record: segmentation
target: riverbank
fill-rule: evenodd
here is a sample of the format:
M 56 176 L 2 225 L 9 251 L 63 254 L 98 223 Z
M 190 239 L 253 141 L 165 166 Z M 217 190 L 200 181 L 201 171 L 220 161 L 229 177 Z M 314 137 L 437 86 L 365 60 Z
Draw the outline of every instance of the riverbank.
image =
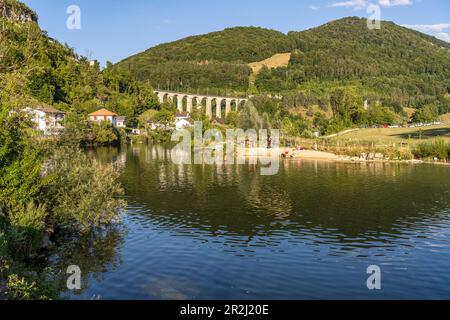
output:
M 341 157 L 333 153 L 319 151 L 311 150 L 299 150 L 287 148 L 281 148 L 280 151 L 281 156 L 285 158 L 307 159 L 314 160 L 339 160 Z
M 381 153 L 362 153 L 359 157 L 355 156 L 345 155 L 338 155 L 334 153 L 310 150 L 298 150 L 290 148 L 285 148 L 280 150 L 282 157 L 287 158 L 294 159 L 317 160 L 322 160 L 342 162 L 363 163 L 379 162 L 388 163 L 409 163 L 418 164 L 423 163 L 443 165 L 450 165 L 450 163 L 437 160 L 421 159 L 401 159 L 397 158 L 393 159 Z
M 391 157 L 379 152 L 362 152 L 359 156 L 353 155 L 337 154 L 332 152 L 328 152 L 316 150 L 303 149 L 287 147 L 281 148 L 266 149 L 264 148 L 245 148 L 238 149 L 238 154 L 248 157 L 271 157 L 278 155 L 282 158 L 287 159 L 306 160 L 329 161 L 343 162 L 362 163 L 382 162 L 385 163 L 414 163 L 412 164 L 426 163 L 444 165 L 450 165 L 449 162 L 440 161 L 439 159 L 414 159 L 416 158 L 405 159 L 398 157 Z

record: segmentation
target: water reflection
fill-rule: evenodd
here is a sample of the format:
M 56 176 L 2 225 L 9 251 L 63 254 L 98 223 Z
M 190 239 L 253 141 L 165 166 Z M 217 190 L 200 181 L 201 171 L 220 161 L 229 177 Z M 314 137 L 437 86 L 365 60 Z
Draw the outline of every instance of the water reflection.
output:
M 398 236 L 403 228 L 409 229 L 412 223 L 419 224 L 446 218 L 450 195 L 450 179 L 442 179 L 442 174 L 450 176 L 447 168 L 392 164 L 346 164 L 330 162 L 283 161 L 279 175 L 266 177 L 259 175 L 256 166 L 229 165 L 221 166 L 197 165 L 173 165 L 170 161 L 170 152 L 158 145 L 150 148 L 134 147 L 112 156 L 123 161 L 125 153 L 127 163 L 123 175 L 123 181 L 128 195 L 134 203 L 149 209 L 147 216 L 151 223 L 160 223 L 167 227 L 197 229 L 207 235 L 234 234 L 251 237 L 258 236 L 269 236 L 281 230 L 296 233 L 309 231 L 322 232 L 328 238 L 328 230 L 345 242 L 350 238 L 371 240 L 374 236 L 382 235 Z
M 61 270 L 57 278 L 58 284 L 62 297 L 69 293 L 76 296 L 82 296 L 86 289 L 89 288 L 91 281 L 101 282 L 104 278 L 104 275 L 109 272 L 113 272 L 121 262 L 119 251 L 126 233 L 126 229 L 122 226 L 113 226 L 95 230 L 88 234 L 75 236 L 67 235 L 63 238 L 58 239 L 49 260 L 54 270 Z M 69 291 L 66 284 L 68 275 L 65 272 L 70 265 L 75 265 L 79 267 L 81 271 L 81 290 L 77 291 Z M 100 298 L 93 295 L 91 298 Z
M 281 163 L 279 175 L 261 176 L 257 165 L 176 165 L 171 162 L 169 150 L 161 146 L 139 145 L 121 149 L 95 149 L 90 155 L 106 163 L 112 162 L 123 169 L 122 179 L 129 205 L 124 221 L 130 232 L 125 237 L 123 246 L 119 235 L 107 256 L 123 257 L 124 261 L 117 271 L 106 271 L 116 282 L 109 280 L 97 285 L 90 284 L 89 293 L 104 290 L 111 298 L 174 299 L 242 299 L 355 298 L 370 297 L 363 286 L 366 267 L 375 262 L 385 267 L 391 290 L 383 293 L 383 298 L 420 298 L 424 289 L 431 298 L 450 297 L 450 287 L 442 284 L 450 280 L 445 271 L 450 260 L 450 171 L 448 167 L 395 164 L 350 164 L 314 161 L 286 161 Z M 344 290 L 327 278 L 331 275 L 348 283 Z M 430 278 L 429 273 L 443 275 L 445 279 Z M 105 262 L 96 267 L 87 269 L 100 271 Z M 407 277 L 401 273 L 408 269 Z M 99 252 L 89 257 L 94 258 Z

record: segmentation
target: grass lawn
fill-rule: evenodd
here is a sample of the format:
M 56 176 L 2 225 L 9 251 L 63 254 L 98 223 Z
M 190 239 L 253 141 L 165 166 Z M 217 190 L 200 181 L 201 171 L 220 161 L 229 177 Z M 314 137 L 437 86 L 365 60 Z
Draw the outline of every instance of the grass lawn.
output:
M 361 129 L 357 130 L 332 138 L 333 140 L 338 141 L 370 142 L 386 144 L 398 143 L 402 142 L 413 143 L 423 142 L 428 140 L 432 140 L 436 138 L 442 138 L 447 141 L 450 141 L 450 124 L 443 124 L 434 126 L 418 128 L 391 128 L 369 129 Z

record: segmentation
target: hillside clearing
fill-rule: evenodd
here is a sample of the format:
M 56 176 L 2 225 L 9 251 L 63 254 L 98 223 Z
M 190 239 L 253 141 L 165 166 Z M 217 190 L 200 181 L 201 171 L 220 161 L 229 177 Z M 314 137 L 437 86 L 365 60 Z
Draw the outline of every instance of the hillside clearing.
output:
M 262 61 L 250 63 L 248 65 L 252 70 L 254 74 L 255 74 L 259 73 L 261 69 L 265 66 L 270 69 L 272 69 L 280 67 L 288 67 L 291 56 L 291 53 L 278 53 L 280 54 L 276 54 L 269 58 Z

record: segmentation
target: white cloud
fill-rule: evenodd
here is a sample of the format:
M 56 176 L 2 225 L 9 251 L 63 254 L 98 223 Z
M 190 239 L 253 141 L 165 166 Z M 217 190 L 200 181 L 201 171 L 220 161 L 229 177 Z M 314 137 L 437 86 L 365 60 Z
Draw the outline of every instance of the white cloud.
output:
M 367 3 L 365 0 L 347 0 L 349 1 L 336 2 L 332 3 L 331 7 L 343 7 L 352 8 L 355 10 L 360 10 L 366 7 Z
M 320 8 L 320 6 L 312 5 L 311 5 L 308 7 L 312 10 L 319 10 Z
M 331 7 L 343 7 L 352 8 L 355 10 L 360 10 L 366 8 L 369 3 L 369 1 L 365 0 L 348 0 L 344 1 L 336 1 L 331 4 Z M 413 5 L 413 0 L 378 0 L 379 5 L 383 7 L 405 6 Z
M 379 0 L 379 4 L 386 7 L 401 6 L 411 5 L 413 4 L 412 0 Z
M 425 33 L 426 33 L 442 40 L 450 43 L 450 34 L 444 31 L 448 30 L 446 29 L 450 30 L 450 23 L 440 23 L 442 24 L 422 25 L 403 25 L 404 27 L 419 31 Z
M 448 33 L 442 32 L 440 32 L 436 34 L 436 36 L 437 38 L 447 42 L 450 43 L 450 34 Z

